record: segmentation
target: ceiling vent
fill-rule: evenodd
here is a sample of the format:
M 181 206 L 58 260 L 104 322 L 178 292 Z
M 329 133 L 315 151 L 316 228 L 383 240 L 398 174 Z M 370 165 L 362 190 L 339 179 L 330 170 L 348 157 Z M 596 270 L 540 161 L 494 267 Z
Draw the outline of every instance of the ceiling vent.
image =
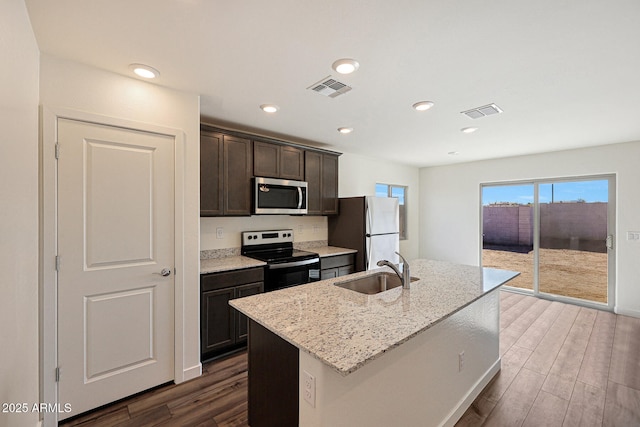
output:
M 476 119 L 490 115 L 502 113 L 504 111 L 497 106 L 497 104 L 491 104 L 461 112 L 472 119 Z
M 316 92 L 322 95 L 334 98 L 343 94 L 351 90 L 352 88 L 344 83 L 336 80 L 330 76 L 329 76 L 315 83 L 307 88 Z

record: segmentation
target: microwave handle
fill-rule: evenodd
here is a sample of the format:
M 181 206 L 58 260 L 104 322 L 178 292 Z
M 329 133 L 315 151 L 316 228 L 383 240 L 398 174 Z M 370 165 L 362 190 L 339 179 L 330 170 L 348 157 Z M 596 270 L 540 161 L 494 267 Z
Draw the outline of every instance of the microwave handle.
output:
M 301 187 L 297 187 L 298 195 L 298 203 L 297 207 L 299 210 L 302 206 L 303 200 L 303 195 Z

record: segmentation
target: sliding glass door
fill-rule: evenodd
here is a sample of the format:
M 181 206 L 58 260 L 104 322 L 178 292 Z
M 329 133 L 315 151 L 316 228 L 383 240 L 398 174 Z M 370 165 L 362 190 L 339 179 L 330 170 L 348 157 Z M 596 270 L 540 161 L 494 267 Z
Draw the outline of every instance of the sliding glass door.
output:
M 511 282 L 509 286 L 552 298 L 573 300 L 589 305 L 613 307 L 613 242 L 615 180 L 613 176 L 554 180 L 543 180 L 526 183 L 518 183 L 482 186 L 482 265 L 521 271 L 520 280 Z

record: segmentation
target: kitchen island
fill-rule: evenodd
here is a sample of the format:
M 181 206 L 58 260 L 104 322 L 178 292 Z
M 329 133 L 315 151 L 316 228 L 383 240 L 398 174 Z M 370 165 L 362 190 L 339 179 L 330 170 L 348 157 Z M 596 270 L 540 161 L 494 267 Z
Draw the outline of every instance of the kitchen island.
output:
M 378 425 L 428 426 L 453 425 L 500 368 L 499 346 L 499 297 L 497 288 L 519 274 L 515 272 L 426 260 L 411 261 L 411 274 L 420 280 L 411 283 L 411 289 L 394 288 L 374 295 L 366 295 L 334 285 L 345 280 L 373 274 L 378 270 L 364 272 L 231 301 L 232 305 L 250 318 L 249 352 L 249 421 L 252 427 L 267 425 L 329 426 Z

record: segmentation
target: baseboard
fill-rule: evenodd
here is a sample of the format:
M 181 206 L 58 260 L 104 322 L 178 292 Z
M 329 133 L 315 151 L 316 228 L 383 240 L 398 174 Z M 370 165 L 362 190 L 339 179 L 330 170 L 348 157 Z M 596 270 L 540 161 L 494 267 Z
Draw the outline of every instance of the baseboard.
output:
M 501 359 L 499 358 L 475 384 L 457 406 L 452 411 L 445 421 L 441 425 L 441 427 L 453 427 L 460 419 L 475 400 L 494 377 L 501 369 Z
M 203 364 L 199 363 L 197 365 L 183 370 L 183 382 L 186 381 L 199 377 L 202 375 L 202 365 Z
M 640 318 L 640 311 L 621 308 L 619 306 L 615 306 L 613 311 L 617 314 L 629 316 L 637 318 Z

